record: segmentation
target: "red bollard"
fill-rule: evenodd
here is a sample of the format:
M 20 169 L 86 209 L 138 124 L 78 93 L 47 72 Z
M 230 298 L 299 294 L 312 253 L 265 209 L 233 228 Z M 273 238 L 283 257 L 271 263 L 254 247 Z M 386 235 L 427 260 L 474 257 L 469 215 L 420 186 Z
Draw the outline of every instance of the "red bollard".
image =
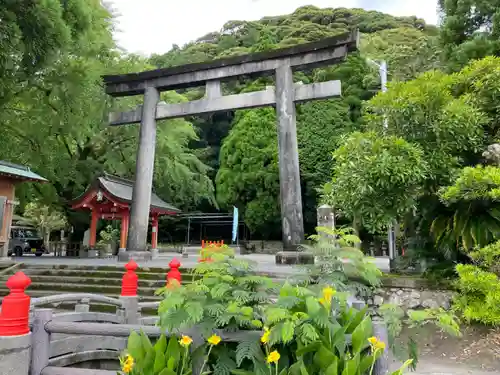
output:
M 138 267 L 137 263 L 133 259 L 125 265 L 126 270 L 127 270 L 122 279 L 122 287 L 121 296 L 137 296 L 138 284 L 138 277 L 135 271 Z
M 203 239 L 201 245 L 202 249 L 205 248 L 205 242 Z
M 181 265 L 179 261 L 175 258 L 169 263 L 170 270 L 167 274 L 167 283 L 170 279 L 174 279 L 181 283 L 181 274 L 179 270 L 179 268 Z
M 17 336 L 29 334 L 29 323 L 30 297 L 25 294 L 25 290 L 31 283 L 31 279 L 22 272 L 18 272 L 9 278 L 6 285 L 10 290 L 10 293 L 3 300 L 0 316 L 0 336 Z

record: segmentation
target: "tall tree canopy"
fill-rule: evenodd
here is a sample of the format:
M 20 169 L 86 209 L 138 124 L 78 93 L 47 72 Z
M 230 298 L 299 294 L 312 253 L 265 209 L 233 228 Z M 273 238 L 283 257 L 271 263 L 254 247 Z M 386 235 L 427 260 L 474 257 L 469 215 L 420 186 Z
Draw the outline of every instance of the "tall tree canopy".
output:
M 454 70 L 458 70 L 465 65 L 472 59 L 476 59 L 485 57 L 489 55 L 497 55 L 500 51 L 500 1 L 496 0 L 439 0 L 439 5 L 443 15 L 443 22 L 440 32 L 450 68 Z

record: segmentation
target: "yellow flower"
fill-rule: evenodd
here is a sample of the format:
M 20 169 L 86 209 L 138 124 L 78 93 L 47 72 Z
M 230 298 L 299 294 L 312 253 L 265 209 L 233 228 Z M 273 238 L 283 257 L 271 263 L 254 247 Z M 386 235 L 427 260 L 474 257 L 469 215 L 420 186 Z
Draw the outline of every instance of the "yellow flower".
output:
M 183 335 L 179 341 L 180 345 L 184 347 L 189 347 L 193 340 L 188 336 Z
M 265 327 L 264 328 L 264 332 L 262 336 L 261 337 L 261 342 L 265 344 L 269 341 L 270 332 L 269 328 Z
M 268 363 L 275 363 L 275 364 L 279 361 L 280 357 L 280 354 L 275 350 L 268 355 L 267 360 Z
M 212 336 L 207 339 L 207 342 L 212 345 L 214 346 L 218 345 L 221 341 L 221 337 L 215 334 L 212 335 Z
M 134 360 L 132 356 L 129 355 L 128 354 L 122 364 L 122 371 L 126 374 L 130 373 L 132 369 L 134 364 Z
M 327 301 L 323 298 L 319 298 L 318 300 L 322 305 L 327 306 Z
M 383 341 L 381 341 L 376 337 L 372 337 L 368 338 L 368 340 L 374 351 L 376 350 L 385 349 L 386 345 Z
M 322 298 L 327 304 L 331 304 L 332 299 L 335 294 L 336 294 L 336 290 L 332 288 L 329 286 L 328 286 L 324 288 L 322 292 L 323 298 Z
M 122 371 L 126 374 L 128 374 L 132 371 L 133 365 L 126 363 L 125 363 L 122 368 Z

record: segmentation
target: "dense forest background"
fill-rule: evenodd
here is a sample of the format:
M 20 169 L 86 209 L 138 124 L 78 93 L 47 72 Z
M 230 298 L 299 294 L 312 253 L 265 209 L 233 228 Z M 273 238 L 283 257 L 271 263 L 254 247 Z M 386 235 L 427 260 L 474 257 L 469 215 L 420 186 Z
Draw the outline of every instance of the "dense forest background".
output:
M 167 67 L 280 48 L 333 36 L 358 28 L 362 34 L 360 50 L 340 65 L 297 73 L 294 79 L 307 83 L 341 79 L 343 97 L 297 105 L 297 112 L 301 175 L 306 233 L 313 234 L 316 223 L 316 208 L 321 199 L 335 205 L 340 223 L 353 225 L 359 232 L 383 237 L 388 223 L 397 218 L 401 231 L 416 239 L 415 233 L 437 231 L 439 219 L 443 225 L 439 236 L 456 242 L 464 236 L 448 228 L 457 210 L 437 193 L 443 186 L 452 185 L 462 169 L 483 161 L 482 152 L 497 139 L 497 96 L 499 63 L 494 56 L 475 63 L 471 61 L 499 53 L 499 0 L 440 1 L 442 24 L 439 28 L 415 17 L 399 17 L 361 9 L 301 7 L 292 14 L 252 21 L 229 21 L 220 29 L 183 46 L 175 46 L 167 53 L 146 58 L 121 51 L 113 40 L 114 12 L 111 6 L 98 0 L 48 1 L 41 3 L 9 2 L 0 9 L 0 35 L 8 36 L 0 39 L 0 114 L 1 138 L 0 159 L 25 164 L 49 180 L 49 185 L 27 184 L 19 187 L 20 211 L 32 200 L 64 212 L 77 236 L 88 227 L 88 215 L 69 211 L 68 202 L 81 194 L 97 175 L 107 172 L 133 179 L 137 144 L 138 126 L 107 127 L 107 114 L 112 110 L 129 109 L 142 102 L 140 97 L 115 100 L 105 96 L 100 76 Z M 265 108 L 159 122 L 154 183 L 158 196 L 187 212 L 230 212 L 237 205 L 253 239 L 281 239 L 276 121 L 273 109 Z M 186 221 L 163 220 L 159 239 L 184 241 Z M 226 94 L 259 90 L 274 83 L 267 79 L 229 82 L 223 89 Z M 204 87 L 163 93 L 162 100 L 176 102 L 202 98 Z M 378 95 L 380 85 L 378 69 L 369 60 L 387 60 L 390 85 L 387 95 Z M 382 116 L 388 120 L 389 130 L 382 136 Z

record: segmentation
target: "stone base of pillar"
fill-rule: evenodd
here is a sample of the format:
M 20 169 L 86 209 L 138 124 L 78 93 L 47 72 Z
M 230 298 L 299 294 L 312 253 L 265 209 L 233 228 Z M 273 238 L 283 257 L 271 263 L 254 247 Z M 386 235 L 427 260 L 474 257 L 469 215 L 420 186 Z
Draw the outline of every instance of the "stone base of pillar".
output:
M 281 251 L 276 254 L 275 258 L 276 264 L 288 265 L 303 264 L 314 264 L 314 254 L 309 252 L 285 251 Z
M 0 337 L 0 374 L 29 375 L 29 368 L 31 360 L 31 333 L 20 336 L 6 336 Z
M 149 251 L 120 251 L 118 254 L 118 261 L 121 262 L 127 262 L 131 260 L 133 260 L 137 262 L 144 262 L 152 260 L 152 253 Z
M 88 252 L 87 257 L 90 258 L 97 258 L 99 255 L 99 251 L 95 249 L 89 249 Z
M 150 250 L 152 259 L 157 259 L 159 256 L 159 250 L 157 249 L 152 249 Z

